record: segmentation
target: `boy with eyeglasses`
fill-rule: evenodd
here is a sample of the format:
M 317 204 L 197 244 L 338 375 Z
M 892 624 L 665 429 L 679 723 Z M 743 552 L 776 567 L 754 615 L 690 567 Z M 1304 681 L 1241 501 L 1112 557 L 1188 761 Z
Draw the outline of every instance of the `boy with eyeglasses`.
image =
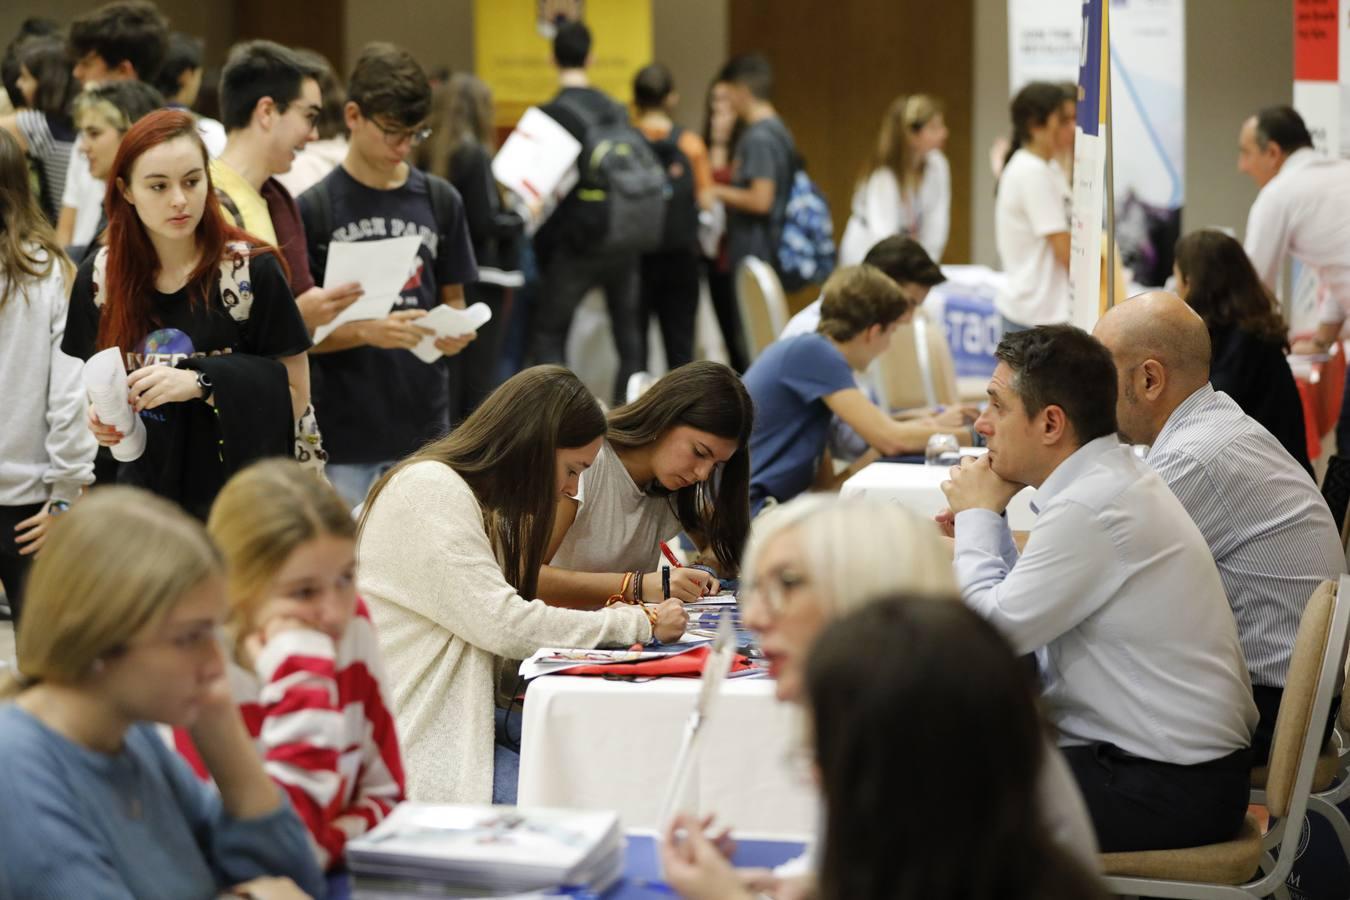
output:
M 414 146 L 427 138 L 431 91 L 425 73 L 409 53 L 389 43 L 371 43 L 362 52 L 350 77 L 344 115 L 351 136 L 344 163 L 299 198 L 315 282 L 322 283 L 331 242 L 378 240 L 418 233 L 422 238 L 412 271 L 391 314 L 386 318 L 343 324 L 311 350 L 312 395 L 329 456 L 327 476 L 351 505 L 362 502 L 369 487 L 399 459 L 450 430 L 450 378 L 458 377 L 457 360 L 442 358 L 428 365 L 410 352 L 429 331 L 416 322 L 441 303 L 464 307 L 463 284 L 479 278 L 460 195 L 448 182 L 414 168 L 405 161 Z M 472 336 L 437 340 L 437 348 L 451 358 L 466 346 Z

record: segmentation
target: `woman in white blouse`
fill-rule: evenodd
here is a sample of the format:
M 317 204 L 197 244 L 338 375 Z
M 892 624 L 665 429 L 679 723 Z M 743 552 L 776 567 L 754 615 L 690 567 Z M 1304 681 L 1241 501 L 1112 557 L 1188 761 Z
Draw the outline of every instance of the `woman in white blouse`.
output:
M 840 265 L 852 265 L 861 262 L 868 249 L 884 238 L 898 233 L 917 240 L 935 261 L 940 261 L 949 235 L 951 181 L 949 164 L 942 152 L 948 134 L 941 103 L 925 94 L 896 97 L 883 117 L 876 147 L 860 178 L 852 200 L 851 213 L 841 242 Z

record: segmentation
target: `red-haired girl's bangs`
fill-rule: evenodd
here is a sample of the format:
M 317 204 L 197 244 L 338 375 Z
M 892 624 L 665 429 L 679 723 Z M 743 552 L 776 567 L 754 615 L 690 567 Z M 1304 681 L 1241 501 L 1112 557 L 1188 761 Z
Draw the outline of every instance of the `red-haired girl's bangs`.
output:
M 155 328 L 150 307 L 159 265 L 158 255 L 134 207 L 123 195 L 136 161 L 151 148 L 187 136 L 200 148 L 205 171 L 207 197 L 195 235 L 201 253 L 198 265 L 189 278 L 189 294 L 193 301 L 206 302 L 211 282 L 229 240 L 248 236 L 224 221 L 210 176 L 208 154 L 199 134 L 195 116 L 182 110 L 162 109 L 149 114 L 137 121 L 122 139 L 106 182 L 105 208 L 108 221 L 108 252 L 103 305 L 97 341 L 97 347 L 119 346 L 124 352 L 133 349 Z

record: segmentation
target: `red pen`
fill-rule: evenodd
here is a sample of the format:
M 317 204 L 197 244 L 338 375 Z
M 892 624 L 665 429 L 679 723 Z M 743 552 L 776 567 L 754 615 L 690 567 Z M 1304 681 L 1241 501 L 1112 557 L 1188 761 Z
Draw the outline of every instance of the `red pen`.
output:
M 670 563 L 670 564 L 678 568 L 683 568 L 682 564 L 667 544 L 667 543 L 661 540 L 660 545 L 661 552 Z

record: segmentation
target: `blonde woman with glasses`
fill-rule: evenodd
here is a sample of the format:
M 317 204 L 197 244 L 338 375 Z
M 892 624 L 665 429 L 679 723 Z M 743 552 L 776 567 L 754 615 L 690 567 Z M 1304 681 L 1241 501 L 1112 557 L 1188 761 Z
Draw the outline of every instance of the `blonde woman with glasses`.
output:
M 950 167 L 942 150 L 949 134 L 941 102 L 925 94 L 896 97 L 883 117 L 876 144 L 855 188 L 850 215 L 840 246 L 840 265 L 858 264 L 873 244 L 896 233 L 917 240 L 934 261 L 940 261 L 949 235 L 951 195 Z
M 767 512 L 755 521 L 743 561 L 742 607 L 745 624 L 755 632 L 777 684 L 778 700 L 805 705 L 807 668 L 816 639 L 832 620 L 867 607 L 884 596 L 900 592 L 959 601 L 949 557 L 935 528 L 897 504 L 809 493 Z M 1042 816 L 1056 842 L 1086 865 L 1096 866 L 1096 846 L 1087 812 L 1061 756 L 1047 739 L 1039 789 Z M 761 889 L 793 890 L 767 871 L 745 871 L 741 877 Z M 789 863 L 788 877 L 814 879 L 814 847 L 802 860 L 808 875 L 792 875 L 803 868 Z M 971 741 L 998 739 L 981 733 L 982 722 L 969 722 Z M 893 801 L 896 808 L 903 809 L 909 798 L 898 795 Z M 941 759 L 928 762 L 935 771 L 941 768 Z M 924 727 L 921 718 L 915 717 L 914 728 Z M 956 771 L 950 777 L 963 777 L 968 773 Z M 904 848 L 896 846 L 898 861 Z
M 34 898 L 177 898 L 214 896 L 222 892 L 281 900 L 325 893 L 303 826 L 262 767 L 226 684 L 224 658 L 215 634 L 227 611 L 221 557 L 200 525 L 172 504 L 141 489 L 114 487 L 97 490 L 57 521 L 29 579 L 27 621 L 18 638 L 18 673 L 0 676 L 0 822 L 0 896 Z M 188 728 L 218 791 L 203 784 L 156 733 L 155 723 Z

